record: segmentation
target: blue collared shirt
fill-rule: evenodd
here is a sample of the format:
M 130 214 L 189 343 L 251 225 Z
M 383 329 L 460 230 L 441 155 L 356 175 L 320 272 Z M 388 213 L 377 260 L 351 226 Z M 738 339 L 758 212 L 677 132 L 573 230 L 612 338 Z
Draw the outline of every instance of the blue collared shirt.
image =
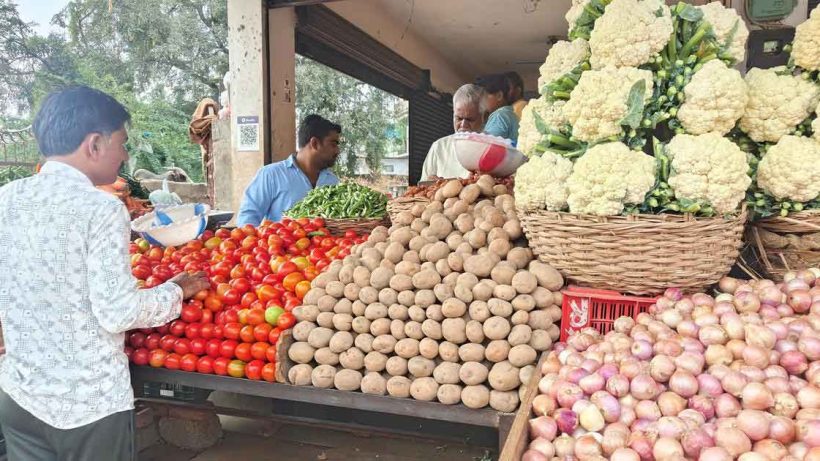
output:
M 295 155 L 291 155 L 286 159 L 266 166 L 260 169 L 245 191 L 237 220 L 237 225 L 242 226 L 246 224 L 257 226 L 265 219 L 275 222 L 281 220 L 283 213 L 289 209 L 308 194 L 313 188 L 308 178 L 295 162 Z M 319 175 L 316 187 L 339 184 L 339 179 L 328 169 L 323 169 Z
M 509 139 L 516 143 L 518 136 L 518 129 L 519 123 L 512 106 L 504 106 L 492 112 L 484 128 L 485 133 Z

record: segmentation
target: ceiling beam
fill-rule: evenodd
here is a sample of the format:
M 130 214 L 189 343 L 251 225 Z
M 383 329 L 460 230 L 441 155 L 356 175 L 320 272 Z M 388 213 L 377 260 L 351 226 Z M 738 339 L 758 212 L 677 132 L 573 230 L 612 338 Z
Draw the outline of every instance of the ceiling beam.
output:
M 327 3 L 339 0 L 267 0 L 267 4 L 268 8 L 275 8 L 290 7 L 305 6 L 317 4 Z

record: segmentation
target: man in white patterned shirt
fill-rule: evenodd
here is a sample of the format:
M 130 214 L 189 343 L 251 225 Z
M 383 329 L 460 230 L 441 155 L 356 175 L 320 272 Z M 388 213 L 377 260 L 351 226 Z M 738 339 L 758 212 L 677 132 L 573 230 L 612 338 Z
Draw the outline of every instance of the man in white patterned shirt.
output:
M 127 360 L 123 350 L 124 332 L 131 329 L 158 326 L 179 317 L 182 300 L 209 286 L 204 274 L 182 274 L 153 289 L 140 290 L 130 270 L 128 246 L 130 236 L 128 212 L 118 198 L 96 189 L 95 185 L 114 183 L 121 165 L 128 160 L 126 126 L 130 118 L 126 109 L 109 95 L 86 87 L 74 87 L 47 96 L 32 125 L 42 154 L 47 160 L 40 173 L 0 188 L 0 317 L 7 351 L 0 361 L 0 421 L 6 440 L 9 460 L 133 460 L 133 398 Z

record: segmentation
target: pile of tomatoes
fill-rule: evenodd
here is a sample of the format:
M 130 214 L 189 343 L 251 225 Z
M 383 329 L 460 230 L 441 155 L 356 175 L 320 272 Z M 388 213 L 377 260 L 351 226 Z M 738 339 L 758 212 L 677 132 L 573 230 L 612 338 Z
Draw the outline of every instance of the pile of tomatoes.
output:
M 249 225 L 239 228 L 207 231 L 199 238 L 179 248 L 163 248 L 151 246 L 144 239 L 137 239 L 130 246 L 132 273 L 143 287 L 150 288 L 161 284 L 182 271 L 203 271 L 210 277 L 211 289 L 203 291 L 184 303 L 179 319 L 159 327 L 131 331 L 126 336 L 125 352 L 133 364 L 275 382 L 276 348 L 281 332 L 291 328 L 297 322 L 291 312 L 301 301 L 310 288 L 311 281 L 335 259 L 341 259 L 350 254 L 351 247 L 364 241 L 366 237 L 349 230 L 343 237 L 332 237 L 321 218 L 286 220 L 276 223 L 265 222 L 257 228 Z

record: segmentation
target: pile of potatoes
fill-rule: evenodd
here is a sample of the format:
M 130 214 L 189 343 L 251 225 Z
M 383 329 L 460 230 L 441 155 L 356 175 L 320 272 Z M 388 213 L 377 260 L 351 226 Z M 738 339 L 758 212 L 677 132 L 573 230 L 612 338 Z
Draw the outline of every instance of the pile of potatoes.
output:
M 334 261 L 325 272 L 315 278 L 301 305 L 293 311 L 298 321 L 292 332 L 294 341 L 287 354 L 295 364 L 288 372 L 289 383 L 430 401 L 480 408 L 488 405 L 499 411 L 513 412 L 519 404 L 522 382 L 527 382 L 541 351 L 549 350 L 559 334 L 562 277 L 555 269 L 536 260 L 524 243 L 512 196 L 489 176 L 483 176 L 474 184 L 464 186 L 454 179 L 438 190 L 432 202 L 398 214 L 391 228 L 379 227 L 343 261 Z

